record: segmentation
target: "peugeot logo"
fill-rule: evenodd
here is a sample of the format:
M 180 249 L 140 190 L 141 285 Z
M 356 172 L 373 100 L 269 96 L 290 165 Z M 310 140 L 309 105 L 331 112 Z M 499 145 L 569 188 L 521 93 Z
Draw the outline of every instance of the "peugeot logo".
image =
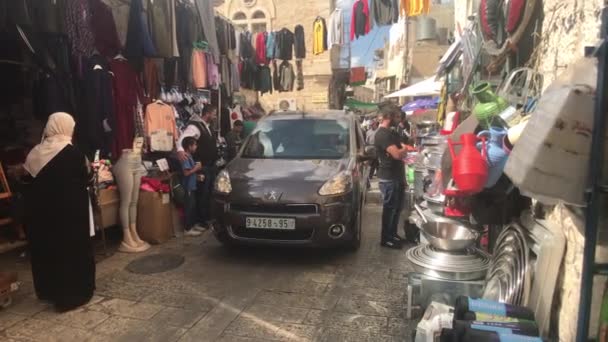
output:
M 264 196 L 266 200 L 271 201 L 275 201 L 275 202 L 279 200 L 282 194 L 280 194 L 275 191 L 270 191 L 266 193 L 265 194 Z

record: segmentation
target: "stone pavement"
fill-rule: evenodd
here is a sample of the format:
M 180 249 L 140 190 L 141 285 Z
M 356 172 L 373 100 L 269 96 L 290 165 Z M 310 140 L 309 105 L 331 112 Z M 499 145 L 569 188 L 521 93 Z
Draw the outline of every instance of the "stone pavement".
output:
M 132 274 L 124 269 L 129 262 L 141 256 L 117 253 L 99 263 L 97 270 L 97 290 L 94 298 L 87 306 L 65 314 L 57 314 L 46 304 L 37 300 L 34 295 L 27 260 L 16 264 L 23 286 L 11 307 L 0 312 L 0 341 L 234 341 L 239 342 L 278 341 L 410 341 L 416 322 L 405 320 L 406 276 L 412 269 L 403 251 L 390 250 L 379 247 L 380 208 L 371 205 L 364 212 L 364 240 L 361 248 L 356 254 L 341 251 L 302 249 L 250 248 L 225 249 L 220 246 L 209 232 L 201 238 L 178 238 L 153 248 L 144 254 L 166 252 L 182 254 L 186 262 L 178 268 L 164 273 L 149 275 Z

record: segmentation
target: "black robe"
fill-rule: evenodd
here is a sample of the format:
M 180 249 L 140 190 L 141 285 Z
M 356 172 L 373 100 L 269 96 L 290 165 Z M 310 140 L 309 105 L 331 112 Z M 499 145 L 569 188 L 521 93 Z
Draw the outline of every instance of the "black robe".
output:
M 72 145 L 68 145 L 43 168 L 27 187 L 25 193 L 26 219 L 26 229 L 30 247 L 33 278 L 36 293 L 39 299 L 51 301 L 59 311 L 70 310 L 87 303 L 91 299 L 95 286 L 95 264 L 89 224 L 89 201 L 87 189 L 88 177 L 84 154 Z

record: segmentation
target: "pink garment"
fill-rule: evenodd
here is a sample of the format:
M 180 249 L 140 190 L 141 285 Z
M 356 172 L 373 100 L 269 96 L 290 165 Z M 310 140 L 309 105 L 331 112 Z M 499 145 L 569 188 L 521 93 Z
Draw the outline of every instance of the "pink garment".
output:
M 259 64 L 267 64 L 266 47 L 266 34 L 264 33 L 258 33 L 256 37 L 256 63 Z
M 208 86 L 212 88 L 218 88 L 220 83 L 219 67 L 212 54 L 206 53 L 207 68 L 207 72 Z
M 147 191 L 150 191 L 150 189 L 155 192 L 169 193 L 170 189 L 169 185 L 159 180 L 159 179 L 147 177 L 142 177 L 141 180 L 141 184 L 140 189 Z

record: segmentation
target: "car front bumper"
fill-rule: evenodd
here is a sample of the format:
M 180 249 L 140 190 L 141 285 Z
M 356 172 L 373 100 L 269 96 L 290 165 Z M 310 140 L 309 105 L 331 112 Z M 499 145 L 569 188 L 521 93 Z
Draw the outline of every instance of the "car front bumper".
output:
M 315 204 L 287 204 L 269 207 L 264 205 L 252 206 L 234 205 L 225 199 L 217 198 L 214 201 L 214 211 L 217 221 L 214 230 L 215 234 L 225 234 L 233 240 L 246 244 L 267 245 L 292 245 L 328 247 L 342 245 L 353 239 L 355 235 L 355 213 L 350 201 L 341 200 L 321 205 Z M 295 230 L 275 230 L 249 229 L 245 227 L 246 217 L 294 218 L 296 222 Z M 335 225 L 340 225 L 344 227 L 344 233 L 339 236 L 329 236 L 330 228 Z M 307 210 L 301 210 L 304 206 Z

